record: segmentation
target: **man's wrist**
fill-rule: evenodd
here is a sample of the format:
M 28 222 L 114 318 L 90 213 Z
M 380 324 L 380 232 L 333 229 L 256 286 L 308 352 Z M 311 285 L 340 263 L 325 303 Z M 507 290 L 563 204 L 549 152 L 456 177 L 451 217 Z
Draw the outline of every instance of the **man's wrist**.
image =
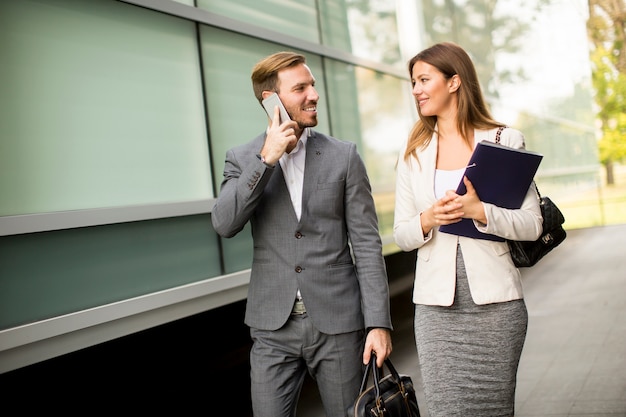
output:
M 259 160 L 268 167 L 270 168 L 274 168 L 274 165 L 271 164 L 266 161 L 264 155 L 263 157 L 260 153 L 256 155 Z
M 384 330 L 387 331 L 391 331 L 391 329 L 385 327 L 381 327 L 375 326 L 373 327 L 367 327 L 366 329 L 366 333 L 368 333 L 373 330 L 378 329 Z

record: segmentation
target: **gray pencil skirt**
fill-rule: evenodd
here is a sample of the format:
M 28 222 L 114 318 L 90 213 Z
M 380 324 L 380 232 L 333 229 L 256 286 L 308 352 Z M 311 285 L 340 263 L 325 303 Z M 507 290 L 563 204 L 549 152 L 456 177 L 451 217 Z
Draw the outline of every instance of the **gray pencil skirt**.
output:
M 431 417 L 471 416 L 476 417 L 514 416 L 514 406 L 517 369 L 526 335 L 528 320 L 527 310 L 524 301 L 520 300 L 484 305 L 476 305 L 471 297 L 461 250 L 458 246 L 456 295 L 451 307 L 415 305 L 415 335 L 426 403 Z

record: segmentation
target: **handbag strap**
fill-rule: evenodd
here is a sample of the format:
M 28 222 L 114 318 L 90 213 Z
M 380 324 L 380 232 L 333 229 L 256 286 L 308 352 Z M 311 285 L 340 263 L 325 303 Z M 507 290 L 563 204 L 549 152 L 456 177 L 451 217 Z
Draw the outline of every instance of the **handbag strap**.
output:
M 496 138 L 495 143 L 500 143 L 500 139 L 502 131 L 507 127 L 505 126 L 500 126 L 497 131 L 496 134 Z
M 359 393 L 363 393 L 366 389 L 367 387 L 367 383 L 369 379 L 369 375 L 371 371 L 373 366 L 373 362 L 372 357 L 369 362 L 366 366 L 363 376 L 361 385 Z
M 378 368 L 376 365 L 376 356 L 373 352 L 369 362 L 366 366 L 361 384 L 360 393 L 363 393 L 367 388 L 367 383 L 369 379 L 370 372 L 373 376 L 374 385 L 376 390 L 377 396 L 379 395 L 379 383 L 383 376 L 382 368 Z M 384 366 L 386 366 L 389 372 L 392 376 L 395 381 L 398 382 L 402 379 L 393 364 L 388 357 L 384 362 Z
M 495 143 L 500 144 L 501 139 L 501 135 L 502 131 L 508 126 L 500 126 L 497 131 L 496 134 L 496 138 Z M 541 195 L 535 181 L 533 180 L 534 185 L 535 183 L 535 189 L 539 200 L 541 201 L 542 196 Z
M 372 410 L 372 413 L 376 413 L 376 415 L 381 417 L 386 415 L 386 410 L 385 403 L 380 390 L 380 382 L 382 375 L 382 368 L 378 368 L 376 365 L 376 356 L 373 352 L 368 365 L 372 370 L 375 390 L 376 398 L 375 405 L 376 403 L 376 408 Z M 405 391 L 400 381 L 401 381 L 400 377 L 394 366 L 392 364 L 388 357 L 384 362 L 396 384 L 397 384 L 401 392 L 403 399 L 406 395 Z
M 389 358 L 385 359 L 383 367 L 379 368 L 376 365 L 376 355 L 372 353 L 370 360 L 366 366 L 364 373 L 359 396 L 367 390 L 367 384 L 371 372 L 373 375 L 375 400 L 368 412 L 373 417 L 384 417 L 388 416 L 388 411 L 385 404 L 384 395 L 381 391 L 381 383 L 384 380 L 393 381 L 397 387 L 399 393 L 404 401 L 404 405 L 405 409 L 402 415 L 420 416 L 416 402 L 413 407 L 411 401 L 412 396 L 415 403 L 414 392 L 412 387 L 406 387 L 403 379 L 404 377 L 399 374 Z M 384 373 L 382 368 L 386 366 L 390 374 L 383 378 Z M 415 406 L 415 412 L 412 412 L 413 408 Z M 387 390 L 390 386 L 385 386 Z

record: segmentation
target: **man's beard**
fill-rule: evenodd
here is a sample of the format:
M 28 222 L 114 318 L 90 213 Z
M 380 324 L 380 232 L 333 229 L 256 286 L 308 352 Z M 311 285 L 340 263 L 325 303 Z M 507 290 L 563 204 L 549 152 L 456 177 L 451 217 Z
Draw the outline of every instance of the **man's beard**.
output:
M 313 117 L 315 118 L 312 120 L 302 121 L 296 120 L 296 121 L 298 124 L 299 128 L 303 129 L 306 128 L 313 127 L 317 126 L 318 122 L 317 117 Z

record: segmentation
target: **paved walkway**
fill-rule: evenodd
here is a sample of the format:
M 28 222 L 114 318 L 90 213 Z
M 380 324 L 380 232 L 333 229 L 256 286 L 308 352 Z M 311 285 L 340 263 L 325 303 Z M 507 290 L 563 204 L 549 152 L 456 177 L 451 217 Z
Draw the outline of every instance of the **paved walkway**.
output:
M 626 417 L 626 225 L 570 230 L 566 241 L 534 267 L 523 270 L 525 295 L 529 316 L 529 328 L 519 368 L 516 407 L 516 417 Z M 412 307 L 409 291 L 392 299 L 394 323 L 394 351 L 391 358 L 398 372 L 411 375 L 416 386 L 422 417 L 430 417 L 425 409 L 412 329 Z M 324 417 L 316 397 L 308 392 L 301 401 L 299 417 Z
M 525 296 L 529 313 L 529 329 L 518 372 L 517 417 L 551 416 L 606 417 L 626 416 L 626 225 L 571 230 L 566 240 L 536 266 L 524 271 Z

